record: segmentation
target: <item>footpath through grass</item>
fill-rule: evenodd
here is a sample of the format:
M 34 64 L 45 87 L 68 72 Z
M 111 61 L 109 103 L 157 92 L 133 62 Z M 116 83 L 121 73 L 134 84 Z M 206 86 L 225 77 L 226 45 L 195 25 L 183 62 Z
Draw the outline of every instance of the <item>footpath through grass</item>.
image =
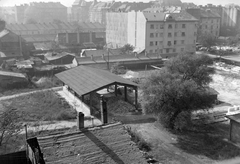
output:
M 34 93 L 24 96 L 22 96 L 15 98 L 3 101 L 3 103 L 9 107 L 18 111 L 19 117 L 20 122 L 25 122 L 42 121 L 63 120 L 75 119 L 76 117 L 76 111 L 63 99 L 59 98 L 55 92 L 53 91 L 47 91 L 43 92 Z

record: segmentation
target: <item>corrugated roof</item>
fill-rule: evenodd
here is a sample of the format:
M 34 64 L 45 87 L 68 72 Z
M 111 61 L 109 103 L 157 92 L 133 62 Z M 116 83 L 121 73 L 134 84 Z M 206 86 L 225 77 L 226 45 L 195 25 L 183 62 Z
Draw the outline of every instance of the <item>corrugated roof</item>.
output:
M 74 54 L 64 52 L 60 53 L 56 53 L 56 54 L 52 52 L 53 53 L 47 53 L 44 55 L 47 60 L 50 61 L 62 58 L 68 56 L 76 57 L 75 56 Z
M 236 115 L 232 115 L 224 116 L 231 120 L 233 120 L 239 123 L 240 123 L 240 114 L 234 114 Z
M 69 70 L 56 74 L 57 77 L 71 88 L 79 95 L 84 95 L 110 84 L 116 83 L 125 84 L 133 86 L 137 86 L 137 84 L 118 76 L 107 71 L 85 66 L 79 66 L 77 67 Z
M 146 160 L 144 159 L 143 155 L 137 147 L 135 143 L 132 142 L 129 135 L 122 125 L 118 123 L 107 125 L 105 126 L 97 127 L 83 131 L 57 135 L 52 136 L 40 137 L 37 138 L 46 164 L 97 164 L 101 163 L 108 164 L 147 164 Z
M 198 8 L 189 8 L 191 9 L 186 9 L 186 11 L 197 19 L 204 18 L 220 18 L 220 15 L 217 13 L 209 9 L 206 10 Z
M 1 31 L 0 34 L 0 38 L 1 38 L 9 33 L 9 31 L 5 29 Z
M 102 56 L 104 53 L 104 56 L 107 56 L 108 55 L 108 51 L 106 50 L 85 50 L 85 52 L 84 52 L 86 56 L 90 57 L 93 56 Z M 122 53 L 121 50 L 118 49 L 114 50 L 116 49 L 112 50 L 109 50 L 109 55 L 120 55 Z
M 165 19 L 165 15 L 167 14 L 163 13 L 147 13 L 145 12 L 143 13 L 147 21 L 164 21 Z

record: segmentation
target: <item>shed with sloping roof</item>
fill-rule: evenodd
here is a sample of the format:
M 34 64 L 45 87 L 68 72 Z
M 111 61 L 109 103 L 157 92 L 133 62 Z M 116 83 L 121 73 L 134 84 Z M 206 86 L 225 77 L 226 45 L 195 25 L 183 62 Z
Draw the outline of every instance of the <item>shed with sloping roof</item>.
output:
M 84 103 L 84 96 L 89 95 L 90 95 L 90 106 L 91 104 L 92 99 L 91 98 L 91 94 L 101 90 L 105 88 L 110 88 L 108 87 L 114 86 L 114 90 L 116 97 L 118 93 L 118 86 L 124 86 L 124 98 L 126 102 L 127 100 L 127 88 L 129 87 L 134 89 L 135 93 L 135 99 L 134 104 L 137 110 L 138 98 L 138 84 L 135 83 L 129 80 L 123 78 L 107 71 L 90 67 L 86 66 L 79 66 L 72 69 L 56 74 L 56 77 L 62 81 L 69 92 L 73 92 L 71 93 L 78 98 L 80 98 Z
M 236 143 L 240 143 L 240 114 L 236 114 L 234 115 L 230 115 L 226 116 L 230 121 L 230 127 L 229 136 L 229 140 Z

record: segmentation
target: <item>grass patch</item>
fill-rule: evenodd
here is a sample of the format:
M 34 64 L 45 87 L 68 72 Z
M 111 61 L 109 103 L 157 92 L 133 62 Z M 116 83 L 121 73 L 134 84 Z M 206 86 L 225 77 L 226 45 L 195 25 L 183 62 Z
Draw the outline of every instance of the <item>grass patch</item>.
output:
M 0 85 L 0 97 L 12 95 L 16 94 L 29 92 L 38 90 L 50 88 L 55 87 L 62 86 L 62 83 L 55 77 L 49 77 L 41 78 L 45 80 L 41 80 L 40 79 L 40 78 L 35 77 L 33 78 L 32 79 L 33 83 L 28 83 L 28 84 L 22 87 L 9 87 L 11 88 L 1 87 Z M 41 83 L 35 84 L 36 81 L 40 81 L 39 80 L 42 82 Z
M 43 121 L 60 120 L 64 120 L 75 119 L 76 117 L 76 111 L 64 100 L 59 98 L 55 92 L 51 91 L 46 91 L 44 92 L 34 93 L 24 96 L 22 96 L 4 101 L 2 102 L 9 105 L 6 105 L 12 108 L 17 109 L 17 111 L 19 115 L 20 121 L 26 122 L 31 121 Z

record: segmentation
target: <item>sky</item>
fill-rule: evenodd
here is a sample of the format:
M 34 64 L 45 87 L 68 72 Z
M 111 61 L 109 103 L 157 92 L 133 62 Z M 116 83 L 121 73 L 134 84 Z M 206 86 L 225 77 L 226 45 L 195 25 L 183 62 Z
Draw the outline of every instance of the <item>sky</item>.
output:
M 50 2 L 48 1 L 56 2 L 60 2 L 64 5 L 68 7 L 70 7 L 73 3 L 76 0 L 0 0 L 0 6 L 12 6 L 35 1 L 36 2 Z M 211 3 L 215 5 L 219 5 L 219 4 L 223 5 L 231 3 L 234 3 L 240 5 L 240 0 L 180 0 L 183 2 L 192 2 L 196 4 L 197 5 L 205 5 Z M 150 0 L 128 0 L 129 1 L 134 2 L 147 2 Z M 117 1 L 127 1 L 127 0 L 114 0 Z M 98 0 L 101 1 L 110 1 L 108 0 Z M 85 0 L 87 1 L 89 0 Z

